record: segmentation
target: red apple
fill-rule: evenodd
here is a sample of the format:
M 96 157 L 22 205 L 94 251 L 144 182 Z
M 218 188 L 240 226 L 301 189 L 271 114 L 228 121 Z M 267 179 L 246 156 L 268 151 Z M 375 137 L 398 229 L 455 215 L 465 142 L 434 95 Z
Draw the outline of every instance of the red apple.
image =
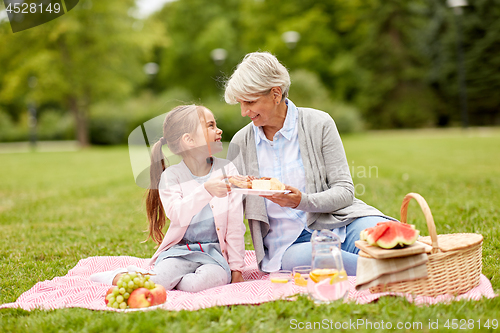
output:
M 130 308 L 142 308 L 151 306 L 153 301 L 153 295 L 149 289 L 145 288 L 138 288 L 131 293 L 129 298 L 128 300 L 128 304 Z
M 153 298 L 151 305 L 157 305 L 162 304 L 166 302 L 167 295 L 166 291 L 164 287 L 158 284 L 156 284 L 154 289 L 151 290 L 151 292 L 153 296 L 152 298 Z
M 106 291 L 105 300 L 105 304 L 107 305 L 109 301 L 108 302 L 107 296 L 113 292 L 114 286 L 110 288 L 109 288 L 107 292 Z

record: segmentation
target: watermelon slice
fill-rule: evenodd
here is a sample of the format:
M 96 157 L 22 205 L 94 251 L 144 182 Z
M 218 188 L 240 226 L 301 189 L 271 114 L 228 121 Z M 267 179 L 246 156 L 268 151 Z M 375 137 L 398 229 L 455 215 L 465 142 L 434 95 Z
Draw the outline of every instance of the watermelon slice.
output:
M 419 231 L 412 225 L 391 221 L 386 222 L 380 222 L 374 227 L 363 230 L 360 234 L 360 239 L 367 241 L 368 244 L 374 246 L 378 246 L 382 248 L 391 249 L 398 246 L 412 245 L 416 241 L 419 235 Z
M 360 234 L 360 238 L 361 240 L 365 240 L 369 245 L 374 245 L 377 241 L 382 235 L 389 227 L 390 226 L 386 224 L 382 224 L 378 223 L 377 226 L 369 228 L 362 230 Z
M 385 224 L 373 228 L 375 229 L 367 235 L 367 240 L 368 244 L 372 245 L 376 243 L 383 234 L 389 229 L 389 225 Z

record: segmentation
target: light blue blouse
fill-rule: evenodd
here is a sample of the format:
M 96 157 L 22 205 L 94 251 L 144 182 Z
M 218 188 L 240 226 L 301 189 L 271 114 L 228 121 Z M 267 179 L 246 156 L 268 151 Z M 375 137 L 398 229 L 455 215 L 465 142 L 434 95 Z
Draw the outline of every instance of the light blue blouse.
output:
M 274 136 L 272 141 L 267 139 L 262 128 L 253 125 L 259 169 L 259 176 L 264 177 L 274 177 L 284 183 L 298 188 L 302 193 L 306 193 L 306 177 L 300 149 L 298 133 L 298 109 L 292 101 L 286 98 L 287 114 L 283 126 Z M 279 270 L 284 252 L 294 243 L 304 230 L 312 232 L 307 226 L 306 211 L 281 206 L 269 200 L 265 200 L 269 224 L 269 231 L 263 240 L 265 247 L 265 255 L 262 261 L 262 271 L 271 272 Z M 344 242 L 346 234 L 346 227 L 333 230 Z

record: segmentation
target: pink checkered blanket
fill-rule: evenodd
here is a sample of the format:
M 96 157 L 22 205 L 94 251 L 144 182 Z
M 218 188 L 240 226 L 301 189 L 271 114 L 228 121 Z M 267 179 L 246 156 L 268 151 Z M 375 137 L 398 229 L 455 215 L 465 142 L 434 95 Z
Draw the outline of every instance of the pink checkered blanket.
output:
M 148 270 L 148 259 L 125 256 L 116 257 L 92 257 L 80 260 L 77 265 L 64 276 L 37 283 L 29 290 L 24 293 L 13 303 L 2 304 L 0 308 L 21 308 L 26 310 L 39 309 L 54 309 L 76 307 L 98 310 L 121 311 L 106 307 L 104 300 L 104 295 L 110 286 L 89 281 L 89 276 L 94 273 L 134 265 Z M 196 293 L 191 293 L 174 290 L 168 291 L 167 302 L 159 307 L 166 310 L 196 310 L 207 307 L 246 304 L 258 304 L 274 300 L 269 275 L 258 271 L 254 251 L 246 251 L 245 260 L 246 267 L 242 274 L 246 282 L 218 287 Z M 496 296 L 489 280 L 481 274 L 480 284 L 475 288 L 464 294 L 457 296 L 444 295 L 436 297 L 412 296 L 407 294 L 391 293 L 383 293 L 371 294 L 368 290 L 362 291 L 355 291 L 355 277 L 349 277 L 350 289 L 347 301 L 354 301 L 360 304 L 368 303 L 386 295 L 396 295 L 405 297 L 416 304 L 431 304 L 463 299 L 478 300 L 483 297 L 492 298 Z M 291 284 L 286 294 L 291 295 L 304 292 L 304 288 Z

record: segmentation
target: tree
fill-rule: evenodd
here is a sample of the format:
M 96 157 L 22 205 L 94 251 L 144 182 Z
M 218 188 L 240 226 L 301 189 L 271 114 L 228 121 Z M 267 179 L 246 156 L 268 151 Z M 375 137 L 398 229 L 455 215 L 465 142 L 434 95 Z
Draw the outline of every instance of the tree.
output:
M 2 48 L 0 55 L 5 72 L 0 77 L 0 104 L 17 104 L 26 97 L 38 104 L 54 103 L 68 110 L 73 114 L 77 128 L 77 138 L 81 145 L 88 145 L 88 112 L 90 103 L 103 99 L 114 99 L 126 96 L 145 78 L 142 67 L 149 48 L 157 39 L 153 37 L 154 31 L 147 34 L 134 29 L 135 19 L 128 14 L 135 4 L 132 0 L 121 1 L 111 0 L 103 2 L 95 2 L 87 1 L 77 6 L 67 14 L 43 25 L 14 34 L 3 31 L 0 40 L 9 48 Z M 30 90 L 27 84 L 29 77 L 37 77 L 38 84 Z
M 359 64 L 365 71 L 364 79 L 359 83 L 359 90 L 356 97 L 356 102 L 373 128 L 392 128 L 432 126 L 436 123 L 436 111 L 437 99 L 425 80 L 429 67 L 429 62 L 420 49 L 421 39 L 420 34 L 426 23 L 421 11 L 425 8 L 422 1 L 409 2 L 398 0 L 379 1 L 372 1 L 363 11 L 363 29 L 367 32 L 364 39 L 354 50 Z
M 427 79 L 439 96 L 448 106 L 440 115 L 440 120 L 443 125 L 454 122 L 458 123 L 460 119 L 459 90 L 457 77 L 458 73 L 457 54 L 457 22 L 463 27 L 461 36 L 464 50 L 467 91 L 467 100 L 469 117 L 472 125 L 485 125 L 500 124 L 500 71 L 500 20 L 500 0 L 490 0 L 468 1 L 469 5 L 463 8 L 463 14 L 457 17 L 445 3 L 427 0 L 428 9 L 425 13 L 430 23 L 423 32 L 426 47 L 425 51 L 432 63 Z
M 220 0 L 207 2 L 202 0 L 184 0 L 169 3 L 151 19 L 163 21 L 165 32 L 169 38 L 168 45 L 157 52 L 157 59 L 160 65 L 160 69 L 155 82 L 157 91 L 167 90 L 177 86 L 190 90 L 195 98 L 204 98 L 215 95 L 220 95 L 221 79 L 225 74 L 231 70 L 231 65 L 240 59 L 241 53 L 238 46 L 238 30 L 236 21 L 240 0 Z M 228 51 L 224 64 L 216 65 L 211 57 L 211 52 L 219 47 Z

